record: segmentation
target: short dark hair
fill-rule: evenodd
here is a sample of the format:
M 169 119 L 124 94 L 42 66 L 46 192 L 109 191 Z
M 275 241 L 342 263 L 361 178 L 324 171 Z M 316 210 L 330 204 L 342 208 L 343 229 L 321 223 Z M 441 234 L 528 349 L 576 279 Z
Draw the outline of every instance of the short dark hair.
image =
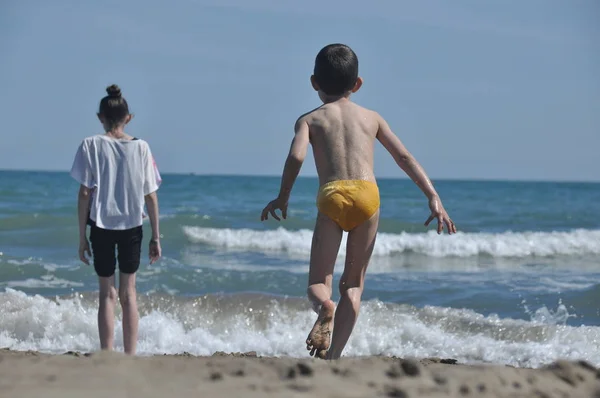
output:
M 315 80 L 321 90 L 328 95 L 341 95 L 353 89 L 358 78 L 358 58 L 352 49 L 346 45 L 337 43 L 328 45 L 321 49 L 317 55 L 315 60 L 314 73 Z
M 99 113 L 104 119 L 106 124 L 111 128 L 116 126 L 123 122 L 125 118 L 129 115 L 129 111 L 128 104 L 124 97 L 122 97 L 121 90 L 116 84 L 114 84 L 106 88 L 107 95 L 101 100 L 99 108 Z

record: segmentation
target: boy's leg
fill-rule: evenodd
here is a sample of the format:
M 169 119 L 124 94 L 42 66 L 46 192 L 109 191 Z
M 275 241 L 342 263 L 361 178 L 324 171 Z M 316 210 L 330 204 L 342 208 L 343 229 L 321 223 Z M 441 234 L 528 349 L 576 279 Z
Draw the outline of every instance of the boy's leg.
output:
M 137 305 L 135 280 L 136 282 L 136 274 L 126 274 L 121 271 L 119 281 L 119 297 L 122 308 L 123 323 L 123 334 L 124 350 L 126 354 L 134 355 L 136 351 L 138 332 L 138 327 L 139 319 Z
M 113 350 L 114 336 L 114 312 L 116 304 L 117 294 L 115 287 L 114 273 L 111 277 L 99 277 L 99 300 L 98 323 L 101 350 Z
M 379 219 L 379 210 L 369 220 L 352 230 L 348 235 L 345 268 L 339 286 L 341 297 L 335 315 L 334 328 L 330 350 L 327 355 L 327 359 L 339 359 L 351 334 L 358 317 L 362 294 L 364 287 L 364 278 L 375 243 Z
M 314 311 L 318 313 L 318 317 L 306 341 L 307 347 L 311 356 L 316 354 L 323 357 L 330 345 L 331 326 L 335 310 L 335 305 L 331 299 L 333 272 L 343 233 L 342 229 L 333 221 L 322 213 L 318 213 L 312 241 L 309 274 L 309 283 L 307 294 L 313 306 Z
M 120 273 L 119 278 L 119 298 L 122 309 L 123 323 L 123 334 L 124 350 L 126 354 L 134 355 L 136 352 L 139 319 L 136 294 L 136 273 L 139 269 L 141 253 L 141 246 L 143 235 L 141 226 L 123 231 L 118 243 L 118 256 Z

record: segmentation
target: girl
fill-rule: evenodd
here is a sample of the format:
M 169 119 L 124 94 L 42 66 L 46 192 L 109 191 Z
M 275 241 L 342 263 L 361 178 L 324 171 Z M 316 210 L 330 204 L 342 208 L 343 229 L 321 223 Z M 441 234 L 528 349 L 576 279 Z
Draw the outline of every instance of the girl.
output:
M 78 197 L 79 243 L 79 259 L 89 265 L 90 248 L 86 235 L 86 224 L 91 226 L 90 237 L 94 267 L 99 279 L 99 301 L 98 322 L 101 350 L 112 350 L 114 338 L 114 313 L 117 297 L 114 275 L 118 258 L 119 272 L 119 286 L 118 295 L 123 315 L 123 339 L 125 353 L 135 355 L 138 330 L 138 313 L 136 299 L 135 277 L 140 263 L 142 236 L 143 209 L 146 204 L 151 226 L 152 234 L 149 245 L 149 255 L 151 264 L 160 258 L 161 252 L 159 237 L 159 217 L 157 191 L 162 181 L 147 142 L 130 136 L 124 132 L 124 127 L 133 118 L 118 86 L 112 85 L 106 89 L 108 95 L 101 100 L 98 115 L 106 133 L 85 138 L 78 148 L 71 171 L 71 176 L 81 184 Z M 90 204 L 92 190 L 94 196 Z M 115 247 L 118 253 L 115 258 Z

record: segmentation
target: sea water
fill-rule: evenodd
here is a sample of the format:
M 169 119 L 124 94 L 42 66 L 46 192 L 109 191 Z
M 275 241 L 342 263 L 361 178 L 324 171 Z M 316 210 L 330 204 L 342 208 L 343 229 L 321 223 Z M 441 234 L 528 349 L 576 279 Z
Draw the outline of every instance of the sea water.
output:
M 380 179 L 381 211 L 380 231 L 367 274 L 363 308 L 344 355 L 353 356 L 378 355 L 451 357 L 467 363 L 487 362 L 537 367 L 559 358 L 585 360 L 600 367 L 600 184 L 460 181 L 435 181 L 436 187 L 460 232 L 454 236 L 439 235 L 422 225 L 429 214 L 425 197 L 409 179 Z M 143 259 L 138 275 L 140 313 L 139 354 L 188 353 L 207 356 L 217 351 L 255 351 L 261 355 L 307 357 L 304 342 L 315 318 L 305 297 L 309 254 L 316 213 L 315 199 L 318 182 L 315 178 L 299 178 L 289 205 L 288 220 L 260 222 L 261 209 L 279 192 L 279 178 L 269 177 L 166 175 L 159 192 L 163 259 L 151 266 L 146 259 L 150 225 L 144 225 Z M 93 269 L 77 259 L 78 239 L 76 204 L 78 185 L 65 173 L 1 171 L 0 176 L 0 347 L 58 353 L 70 350 L 91 351 L 99 349 L 97 326 L 97 280 Z M 336 288 L 344 263 L 345 242 L 341 245 L 334 278 L 334 299 L 340 298 Z M 117 310 L 116 349 L 122 349 L 120 314 Z

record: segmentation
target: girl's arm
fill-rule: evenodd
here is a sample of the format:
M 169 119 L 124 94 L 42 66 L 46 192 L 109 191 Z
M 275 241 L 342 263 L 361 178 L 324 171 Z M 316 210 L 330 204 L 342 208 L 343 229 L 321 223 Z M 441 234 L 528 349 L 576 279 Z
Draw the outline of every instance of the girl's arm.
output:
M 79 258 L 85 263 L 89 265 L 89 261 L 85 254 L 91 257 L 91 254 L 86 234 L 87 222 L 89 215 L 90 194 L 92 190 L 81 184 L 78 195 L 78 213 L 79 235 Z

